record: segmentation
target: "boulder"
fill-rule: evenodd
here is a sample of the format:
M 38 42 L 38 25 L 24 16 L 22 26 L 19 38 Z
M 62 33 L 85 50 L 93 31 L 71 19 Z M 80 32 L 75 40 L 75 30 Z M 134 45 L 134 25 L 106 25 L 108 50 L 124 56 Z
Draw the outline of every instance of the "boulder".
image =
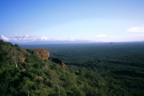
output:
M 61 66 L 65 69 L 66 69 L 66 65 L 63 60 L 61 63 Z
M 34 49 L 34 51 L 33 49 L 34 53 L 38 54 L 41 58 L 43 60 L 48 60 L 49 56 L 50 56 L 50 52 L 46 50 L 42 49 Z
M 26 58 L 22 57 L 20 57 L 19 60 L 19 62 L 25 62 L 26 60 Z

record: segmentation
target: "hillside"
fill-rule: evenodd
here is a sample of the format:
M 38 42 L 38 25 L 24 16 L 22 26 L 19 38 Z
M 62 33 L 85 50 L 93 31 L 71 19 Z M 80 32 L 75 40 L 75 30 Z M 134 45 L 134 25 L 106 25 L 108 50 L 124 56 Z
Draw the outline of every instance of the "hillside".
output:
M 94 88 L 98 94 L 95 95 L 98 96 L 143 96 L 144 92 L 144 43 L 142 42 L 130 42 L 124 43 L 103 43 L 83 44 L 67 44 L 37 45 L 25 45 L 21 47 L 31 49 L 39 48 L 42 48 L 50 50 L 52 58 L 53 57 L 55 56 L 61 58 L 68 67 L 69 68 L 76 74 L 81 78 L 83 76 L 84 83 L 90 82 L 88 84 Z M 80 72 L 87 75 L 85 75 L 77 74 L 77 72 Z M 97 87 L 97 82 L 99 82 L 99 86 L 101 87 Z
M 102 78 L 101 78 L 100 74 L 96 73 L 94 73 L 91 71 L 86 70 L 83 68 L 80 69 L 76 67 L 70 67 L 66 64 L 67 68 L 63 68 L 60 64 L 53 61 L 52 59 L 44 60 L 37 54 L 35 54 L 33 50 L 29 49 L 26 50 L 21 48 L 17 45 L 14 45 L 10 43 L 5 42 L 1 40 L 0 41 L 0 96 L 105 96 L 107 93 L 106 81 Z

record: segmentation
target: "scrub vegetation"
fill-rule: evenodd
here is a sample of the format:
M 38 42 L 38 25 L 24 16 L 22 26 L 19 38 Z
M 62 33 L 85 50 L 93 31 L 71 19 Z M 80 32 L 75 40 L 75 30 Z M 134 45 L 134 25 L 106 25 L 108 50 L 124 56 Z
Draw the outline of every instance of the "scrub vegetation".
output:
M 144 45 L 140 44 L 135 45 L 131 44 L 103 44 L 97 44 L 99 45 L 91 44 L 83 44 L 53 45 L 44 45 L 22 46 L 26 51 L 25 53 L 21 50 L 22 48 L 15 44 L 15 45 L 0 40 L 0 95 L 3 96 L 142 96 L 144 93 L 144 49 L 143 51 Z M 51 53 L 50 59 L 46 60 L 41 59 L 38 55 L 33 52 L 33 49 L 37 48 L 40 47 L 49 50 Z M 66 66 L 64 69 L 59 62 L 54 62 L 54 58 L 58 58 L 64 62 Z M 21 57 L 26 58 L 25 60 L 21 61 L 18 59 Z

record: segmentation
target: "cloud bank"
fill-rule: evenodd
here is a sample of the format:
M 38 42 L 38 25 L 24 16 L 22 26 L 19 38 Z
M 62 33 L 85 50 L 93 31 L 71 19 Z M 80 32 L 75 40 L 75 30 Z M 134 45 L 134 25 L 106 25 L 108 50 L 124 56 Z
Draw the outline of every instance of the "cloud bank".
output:
M 9 41 L 10 39 L 3 35 L 1 35 L 0 38 L 1 39 L 5 41 Z
M 35 42 L 45 42 L 54 41 L 58 41 L 59 42 L 60 41 L 64 42 L 67 41 L 65 42 L 69 41 L 71 42 L 78 41 L 85 41 L 83 40 L 76 39 L 72 37 L 67 38 L 63 39 L 65 38 L 49 38 L 46 36 L 37 37 L 37 36 L 22 35 L 8 36 L 6 36 L 2 34 L 1 36 L 0 34 L 0 39 L 1 39 L 8 42 L 15 42 L 20 43 Z
M 140 27 L 132 27 L 127 29 L 127 31 L 132 32 L 140 33 L 144 33 L 144 26 Z
M 127 42 L 140 41 L 144 41 L 143 36 L 144 35 L 132 36 L 128 36 L 130 37 L 125 36 L 121 37 L 122 36 L 118 36 L 103 34 L 98 34 L 94 36 L 96 37 L 92 38 L 88 38 L 82 39 L 84 38 L 79 39 L 71 37 L 67 38 L 49 38 L 46 36 L 37 37 L 37 36 L 21 35 L 10 36 L 6 36 L 2 34 L 1 36 L 0 34 L 0 39 L 1 39 L 8 42 L 19 43 L 43 43 L 60 42 L 64 43 L 62 42 L 72 42 L 76 43 L 79 42 L 77 43 L 82 42 L 82 43 L 86 42 L 84 43 L 89 42 Z
M 24 42 L 28 42 L 41 41 L 48 41 L 48 37 L 44 36 L 40 37 L 25 35 L 17 35 L 9 37 L 10 36 L 6 36 L 2 34 L 1 36 L 0 34 L 0 39 L 5 40 L 3 41 L 14 42 L 19 42 L 23 43 Z

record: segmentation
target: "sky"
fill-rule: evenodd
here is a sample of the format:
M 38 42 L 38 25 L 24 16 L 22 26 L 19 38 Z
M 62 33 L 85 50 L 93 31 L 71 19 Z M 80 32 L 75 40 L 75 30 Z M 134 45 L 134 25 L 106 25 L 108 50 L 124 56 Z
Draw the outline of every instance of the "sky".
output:
M 66 41 L 77 42 L 81 41 L 90 42 L 127 42 L 140 41 L 144 41 L 144 4 L 144 0 L 0 0 L 0 39 L 3 39 L 5 41 L 22 43 L 23 42 L 39 42 L 62 41 Z

